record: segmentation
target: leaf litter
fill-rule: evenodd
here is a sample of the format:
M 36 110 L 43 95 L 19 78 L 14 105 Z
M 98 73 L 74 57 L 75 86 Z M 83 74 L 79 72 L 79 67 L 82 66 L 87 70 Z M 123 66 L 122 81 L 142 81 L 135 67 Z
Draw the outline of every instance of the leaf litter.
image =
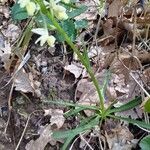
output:
M 99 105 L 99 101 L 97 93 L 93 84 L 87 73 L 82 65 L 79 63 L 77 58 L 70 63 L 66 62 L 62 56 L 61 47 L 58 54 L 55 53 L 57 49 L 52 53 L 45 47 L 41 50 L 32 43 L 31 44 L 31 57 L 27 63 L 31 67 L 27 68 L 27 65 L 23 65 L 13 80 L 14 84 L 13 105 L 18 105 L 16 100 L 20 95 L 25 98 L 25 103 L 19 104 L 23 106 L 26 102 L 28 107 L 33 106 L 29 111 L 23 110 L 27 116 L 35 110 L 32 109 L 41 109 L 45 112 L 42 115 L 38 113 L 36 120 L 32 119 L 25 136 L 20 146 L 21 149 L 32 150 L 36 149 L 43 150 L 47 147 L 51 149 L 55 148 L 60 150 L 60 144 L 64 141 L 56 141 L 52 136 L 54 130 L 68 129 L 76 127 L 80 118 L 64 118 L 63 113 L 68 109 L 53 105 L 46 105 L 41 102 L 46 99 L 57 101 L 60 99 L 71 101 L 72 100 L 77 104 L 95 106 Z M 98 33 L 97 39 L 97 44 L 93 43 L 88 45 L 88 54 L 91 65 L 98 80 L 100 85 L 103 85 L 109 68 L 111 76 L 105 88 L 104 97 L 105 95 L 105 106 L 108 107 L 116 98 L 117 102 L 112 106 L 117 107 L 128 102 L 132 99 L 144 93 L 141 88 L 137 83 L 130 75 L 130 73 L 134 74 L 135 79 L 139 81 L 140 85 L 149 90 L 149 66 L 147 65 L 150 61 L 141 54 L 141 50 L 145 55 L 149 55 L 149 51 L 145 51 L 143 46 L 138 51 L 138 48 L 135 49 L 137 54 L 135 57 L 132 56 L 133 46 L 131 41 L 134 33 L 133 29 L 132 10 L 130 14 L 130 10 L 134 4 L 128 4 L 128 7 L 125 7 L 128 1 L 115 0 L 107 2 L 104 7 L 104 11 Z M 10 72 L 11 77 L 15 71 L 11 72 L 10 69 L 10 58 L 13 54 L 12 50 L 13 44 L 18 38 L 21 32 L 20 27 L 12 23 L 6 23 L 5 19 L 9 19 L 9 11 L 7 7 L 3 5 L 0 9 L 0 11 L 5 17 L 3 24 L 1 27 L 2 33 L 0 36 L 0 56 L 2 63 L 2 71 L 0 71 L 0 81 L 6 81 L 0 86 L 2 87 L 6 85 L 10 78 L 6 72 Z M 131 132 L 128 124 L 115 123 L 112 119 L 105 124 L 105 129 L 103 129 L 103 134 L 104 140 L 101 139 L 105 144 L 106 142 L 109 149 L 131 149 L 137 145 L 136 135 Z M 89 22 L 89 28 L 90 36 L 94 37 L 93 32 L 97 26 L 97 19 L 98 11 L 96 7 L 97 1 L 79 1 L 84 5 L 88 6 L 88 10 L 81 15 L 75 18 L 76 20 L 87 19 Z M 20 137 L 25 125 L 26 116 L 13 109 L 14 120 L 13 124 L 20 124 L 20 126 L 12 127 L 12 129 L 19 130 L 18 136 L 15 132 L 11 132 L 17 137 Z M 143 119 L 143 110 L 139 107 L 136 108 L 128 111 L 121 112 L 117 112 L 116 115 L 130 117 L 134 119 Z M 0 104 L 2 117 L 5 112 L 8 110 L 7 103 L 5 96 L 10 94 L 9 86 L 7 90 L 0 90 Z M 89 132 L 81 137 L 80 147 L 84 148 L 88 147 L 84 139 L 92 145 L 95 141 L 91 138 L 94 131 Z M 139 34 L 145 35 L 145 32 L 140 29 L 145 26 L 138 23 L 136 36 L 138 40 L 141 40 Z M 87 34 L 86 32 L 80 30 L 79 34 L 84 33 L 82 38 L 76 41 L 78 46 L 82 49 L 82 41 Z M 93 111 L 85 110 L 83 114 L 89 117 L 96 112 Z M 129 34 L 126 40 L 121 40 L 127 30 Z M 143 20 L 143 17 L 137 17 L 137 23 Z M 5 147 L 5 145 L 0 141 L 1 147 Z M 121 43 L 121 50 L 119 49 L 120 45 L 115 45 Z M 12 139 L 12 140 L 16 141 L 20 138 Z M 98 134 L 98 139 L 102 136 Z M 131 49 L 125 45 L 131 46 Z M 148 18 L 147 14 L 144 19 Z M 6 143 L 8 140 L 4 139 Z M 103 17 L 107 14 L 106 18 Z

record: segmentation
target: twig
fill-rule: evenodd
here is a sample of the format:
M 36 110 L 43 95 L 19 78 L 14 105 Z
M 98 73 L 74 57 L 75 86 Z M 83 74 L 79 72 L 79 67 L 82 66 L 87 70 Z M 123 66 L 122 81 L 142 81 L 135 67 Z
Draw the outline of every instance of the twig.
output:
M 81 141 L 82 139 L 91 150 L 94 150 L 90 145 L 84 138 L 82 134 L 80 134 Z
M 18 149 L 24 136 L 28 125 L 31 118 L 31 115 L 35 113 L 36 112 L 41 111 L 43 110 L 36 110 L 30 114 L 29 115 L 27 120 L 23 131 L 19 141 L 15 149 L 15 150 L 19 150 Z
M 150 95 L 139 82 L 133 75 L 132 72 L 129 72 L 129 74 L 133 79 L 140 87 L 145 93 L 150 99 Z M 129 71 L 129 69 L 119 58 L 119 60 L 125 68 Z
M 136 36 L 136 21 L 137 19 L 136 8 L 134 8 L 133 13 L 134 18 L 133 31 L 133 37 L 132 50 L 132 54 L 136 56 L 135 46 Z
M 70 147 L 69 150 L 72 150 L 73 148 L 73 146 L 75 143 L 80 137 L 78 136 L 73 142 Z
M 8 102 L 8 110 L 9 112 L 7 121 L 6 126 L 4 130 L 4 134 L 6 135 L 7 130 L 9 123 L 11 115 L 12 108 L 11 104 L 11 100 L 14 86 L 14 83 L 12 83 L 12 84 L 9 95 Z

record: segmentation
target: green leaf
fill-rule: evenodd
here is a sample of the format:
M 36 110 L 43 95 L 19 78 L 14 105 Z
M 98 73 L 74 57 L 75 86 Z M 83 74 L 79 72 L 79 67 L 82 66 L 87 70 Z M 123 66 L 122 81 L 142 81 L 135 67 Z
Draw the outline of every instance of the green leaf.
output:
M 80 107 L 78 108 L 72 109 L 68 112 L 63 115 L 66 117 L 66 118 L 71 116 L 74 115 L 74 116 L 78 113 L 83 110 L 85 110 L 85 108 Z
M 73 23 L 75 23 L 75 27 L 78 31 L 78 29 L 87 28 L 88 24 L 88 21 L 84 19 L 82 20 L 77 20 Z
M 150 135 L 149 135 L 145 137 L 140 141 L 140 143 L 139 144 L 141 148 L 141 150 L 150 150 Z
M 109 111 L 109 113 L 114 113 L 119 112 L 126 111 L 130 109 L 134 108 L 141 103 L 141 97 L 139 97 L 135 98 L 134 100 L 132 100 L 125 104 L 117 108 L 115 108 Z
M 54 137 L 52 138 L 58 139 L 63 138 L 67 138 L 66 143 L 65 141 L 63 148 L 61 149 L 66 150 L 68 145 L 71 141 L 72 141 L 75 136 L 86 131 L 91 129 L 92 128 L 96 125 L 98 125 L 100 117 L 99 119 L 99 116 L 96 117 L 89 122 L 87 124 L 76 128 L 68 131 L 62 131 L 62 132 L 60 131 L 54 132 L 52 136 Z
M 98 124 L 99 120 L 99 116 L 98 116 L 96 117 L 90 121 L 85 125 L 81 126 L 71 130 L 65 131 L 57 131 L 53 133 L 53 137 L 56 139 L 65 138 L 69 137 L 71 135 L 77 136 L 76 135 L 85 131 L 92 128 L 93 127 Z
M 25 8 L 21 8 L 19 4 L 16 2 L 11 9 L 11 16 L 14 21 L 20 21 L 24 19 L 27 19 L 28 17 L 28 16 L 27 12 Z
M 77 16 L 78 16 L 86 11 L 88 7 L 83 5 L 84 6 L 81 6 L 76 9 L 75 9 L 72 11 L 68 13 L 69 18 L 73 18 Z
M 72 41 L 75 41 L 77 33 L 76 28 L 75 30 L 75 25 L 73 21 L 74 20 L 64 20 L 66 21 L 62 21 L 61 20 L 60 25 L 66 33 L 70 38 Z M 61 34 L 57 31 L 55 36 L 58 41 L 61 42 L 65 41 L 63 36 L 61 35 L 59 35 Z
M 61 105 L 69 107 L 78 107 L 86 109 L 96 110 L 100 110 L 95 106 L 83 105 L 82 105 L 69 102 L 67 102 L 60 100 L 56 100 L 58 101 L 42 101 L 45 103 L 50 103 L 58 105 Z
M 144 111 L 150 113 L 150 98 L 149 98 L 144 105 Z
M 87 50 L 85 45 L 84 44 L 83 50 L 83 54 L 85 61 L 86 62 L 89 69 L 91 69 L 90 59 L 89 59 Z
M 150 129 L 150 124 L 145 123 L 145 122 L 131 119 L 118 116 L 110 115 L 107 116 L 117 119 L 126 121 L 135 125 L 137 125 L 143 128 Z
M 79 127 L 82 126 L 86 125 L 87 124 L 92 120 L 98 116 L 96 115 L 92 115 L 94 116 L 86 117 L 83 119 L 81 119 Z M 100 119 L 100 116 L 99 117 Z

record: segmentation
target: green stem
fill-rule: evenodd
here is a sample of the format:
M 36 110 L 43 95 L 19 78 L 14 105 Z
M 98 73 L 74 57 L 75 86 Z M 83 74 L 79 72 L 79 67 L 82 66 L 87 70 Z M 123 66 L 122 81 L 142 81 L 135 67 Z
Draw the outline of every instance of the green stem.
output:
M 100 102 L 100 106 L 102 113 L 103 114 L 105 110 L 104 106 L 104 102 L 103 95 L 101 91 L 101 89 L 99 85 L 98 80 L 96 79 L 94 74 L 92 70 L 88 65 L 84 59 L 84 58 L 80 52 L 73 43 L 66 33 L 60 26 L 58 22 L 56 20 L 50 13 L 48 10 L 47 12 L 47 10 L 43 2 L 44 1 L 38 0 L 37 1 L 41 8 L 41 12 L 47 16 L 51 21 L 61 35 L 63 35 L 63 36 L 65 40 L 72 49 L 77 55 L 83 65 L 84 65 L 92 80 L 98 93 L 99 98 Z

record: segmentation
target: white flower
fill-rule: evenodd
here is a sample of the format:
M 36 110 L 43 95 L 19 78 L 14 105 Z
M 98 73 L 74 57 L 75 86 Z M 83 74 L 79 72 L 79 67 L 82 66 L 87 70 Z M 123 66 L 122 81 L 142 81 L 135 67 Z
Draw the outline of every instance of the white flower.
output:
M 26 7 L 27 11 L 29 16 L 33 16 L 36 9 L 36 6 L 34 2 L 31 2 L 27 4 Z
M 55 17 L 59 19 L 60 20 L 64 20 L 68 18 L 68 15 L 66 13 L 66 9 L 62 6 L 58 5 L 54 5 L 53 8 L 54 13 Z
M 25 6 L 31 1 L 29 0 L 18 0 L 18 4 L 19 3 L 21 8 L 27 7 Z
M 56 40 L 54 36 L 50 35 L 52 36 L 49 36 L 47 29 L 41 28 L 35 28 L 37 29 L 32 29 L 32 33 L 33 32 L 37 34 L 42 35 L 36 40 L 35 44 L 39 42 L 40 42 L 40 46 L 42 46 L 47 42 L 50 47 L 54 47 L 55 40 Z
M 29 16 L 33 16 L 35 11 L 36 11 L 36 4 L 33 2 L 29 0 L 19 0 L 18 3 L 19 3 L 21 8 L 26 8 L 27 12 Z

